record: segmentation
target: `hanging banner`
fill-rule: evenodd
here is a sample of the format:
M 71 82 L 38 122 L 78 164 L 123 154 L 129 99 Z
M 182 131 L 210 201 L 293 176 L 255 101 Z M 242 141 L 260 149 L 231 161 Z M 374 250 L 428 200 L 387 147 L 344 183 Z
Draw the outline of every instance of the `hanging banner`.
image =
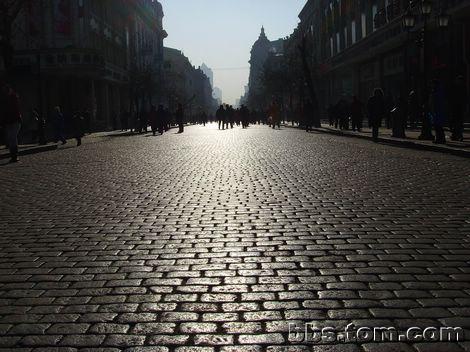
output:
M 464 55 L 466 59 L 467 63 L 468 62 L 470 61 L 470 26 L 468 23 L 464 23 L 466 24 L 463 24 L 464 28 Z M 470 71 L 469 74 L 470 76 Z
M 71 5 L 70 0 L 55 0 L 54 5 L 54 16 L 55 32 L 62 35 L 66 36 L 70 36 L 72 32 Z
M 30 36 L 35 36 L 39 35 L 41 28 L 41 14 L 40 3 L 38 2 L 32 3 L 34 2 L 28 2 L 27 5 L 26 9 L 29 31 Z

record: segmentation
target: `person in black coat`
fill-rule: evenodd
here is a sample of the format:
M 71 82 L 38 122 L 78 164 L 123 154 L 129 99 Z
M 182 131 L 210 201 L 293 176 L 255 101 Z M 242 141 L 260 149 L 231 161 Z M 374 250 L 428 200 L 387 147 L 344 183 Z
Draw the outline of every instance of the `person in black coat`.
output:
M 123 109 L 121 109 L 120 117 L 121 131 L 127 131 L 128 129 L 128 122 L 129 116 L 128 112 L 127 112 Z
M 218 127 L 219 131 L 221 128 L 222 130 L 225 129 L 224 123 L 225 115 L 225 110 L 223 104 L 222 106 L 221 104 L 216 113 L 216 117 L 218 122 Z
M 5 130 L 7 136 L 6 140 L 10 153 L 10 162 L 13 163 L 18 161 L 18 134 L 21 128 L 22 118 L 19 98 L 16 92 L 6 84 L 3 84 L 0 94 L 0 124 Z
M 383 117 L 385 116 L 386 110 L 383 91 L 379 88 L 375 88 L 373 96 L 369 98 L 367 106 L 369 118 L 371 123 L 372 129 L 372 134 L 374 142 L 378 142 L 379 127 L 381 126 Z
M 152 105 L 148 116 L 151 127 L 152 133 L 154 137 L 159 129 L 159 117 L 157 113 L 156 108 L 154 105 Z
M 248 108 L 244 105 L 242 105 L 240 109 L 240 114 L 243 128 L 248 128 L 250 120 L 250 112 Z
M 176 120 L 178 124 L 179 128 L 178 134 L 179 133 L 183 133 L 184 131 L 184 113 L 182 104 L 178 104 L 178 106 L 176 112 Z
M 356 97 L 358 96 L 353 96 L 353 100 L 350 107 L 352 120 L 352 130 L 360 132 L 362 128 L 363 114 L 363 105 L 361 101 Z
M 32 116 L 34 120 L 36 123 L 37 128 L 36 133 L 36 137 L 38 140 L 39 145 L 46 145 L 47 143 L 46 137 L 45 134 L 46 123 L 44 119 L 36 108 L 35 107 L 32 111 Z
M 463 141 L 464 121 L 464 116 L 469 97 L 463 76 L 461 75 L 457 77 L 457 78 L 452 88 L 452 105 L 452 114 L 450 124 L 451 129 L 452 133 L 451 140 L 458 141 Z
M 311 104 L 310 100 L 307 100 L 304 105 L 303 113 L 303 117 L 305 126 L 306 132 L 313 131 L 313 114 L 314 114 L 312 102 Z
M 158 108 L 157 112 L 158 130 L 161 135 L 165 132 L 166 128 L 166 113 L 164 108 L 163 105 L 159 105 Z
M 77 111 L 73 114 L 72 119 L 73 135 L 77 142 L 77 146 L 81 146 L 82 142 L 82 138 L 84 133 L 84 118 L 80 112 L 78 111 Z

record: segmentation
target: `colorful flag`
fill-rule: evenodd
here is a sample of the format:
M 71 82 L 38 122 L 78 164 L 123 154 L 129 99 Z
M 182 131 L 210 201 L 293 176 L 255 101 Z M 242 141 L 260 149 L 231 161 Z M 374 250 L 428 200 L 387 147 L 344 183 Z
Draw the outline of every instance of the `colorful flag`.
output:
M 72 31 L 71 16 L 71 7 L 70 0 L 55 0 L 54 16 L 55 28 L 56 33 L 58 33 L 67 36 L 71 35 Z

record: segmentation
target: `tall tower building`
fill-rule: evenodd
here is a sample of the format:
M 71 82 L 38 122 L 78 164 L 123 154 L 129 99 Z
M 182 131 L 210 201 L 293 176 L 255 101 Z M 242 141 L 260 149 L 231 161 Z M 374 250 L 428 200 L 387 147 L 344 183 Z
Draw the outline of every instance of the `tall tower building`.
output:
M 249 107 L 258 108 L 266 104 L 265 99 L 260 95 L 263 90 L 262 83 L 262 77 L 267 60 L 272 55 L 277 55 L 283 53 L 284 49 L 284 39 L 279 39 L 275 41 L 271 41 L 267 38 L 264 27 L 262 27 L 259 37 L 253 45 L 251 50 L 250 69 L 248 88 L 244 98 L 241 99 L 243 103 L 248 103 Z
M 271 43 L 266 36 L 264 27 L 262 27 L 261 32 L 257 41 L 253 45 L 251 51 L 250 67 L 249 86 L 250 93 L 254 94 L 260 90 L 260 81 L 263 70 L 264 64 L 268 57 L 271 46 Z
M 214 77 L 213 70 L 210 68 L 204 63 L 200 66 L 200 68 L 204 74 L 208 77 L 211 85 L 211 87 L 213 87 L 213 83 Z

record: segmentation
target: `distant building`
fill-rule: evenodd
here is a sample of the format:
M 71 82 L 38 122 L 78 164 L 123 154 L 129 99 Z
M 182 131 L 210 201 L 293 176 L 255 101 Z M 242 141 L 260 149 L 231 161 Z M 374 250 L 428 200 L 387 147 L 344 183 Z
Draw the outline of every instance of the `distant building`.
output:
M 248 84 L 247 86 L 246 84 L 244 87 L 244 93 L 240 98 L 240 104 L 243 105 L 247 105 L 248 103 L 249 88 Z
M 200 66 L 200 68 L 209 79 L 211 86 L 212 87 L 213 87 L 214 75 L 213 70 L 210 68 L 204 63 Z
M 163 72 L 165 84 L 163 103 L 168 106 L 170 110 L 174 111 L 179 103 L 184 105 L 189 118 L 190 117 L 202 111 L 210 114 L 215 109 L 216 103 L 212 96 L 212 89 L 209 79 L 201 68 L 195 68 L 181 50 L 164 47 L 164 57 Z
M 218 101 L 218 105 L 221 105 L 223 101 L 223 93 L 221 89 L 217 87 L 214 87 L 213 90 L 213 98 Z
M 259 96 L 261 95 L 263 90 L 262 77 L 267 60 L 272 55 L 277 55 L 283 53 L 284 39 L 279 39 L 275 41 L 270 41 L 266 36 L 264 27 L 262 27 L 259 37 L 251 49 L 250 68 L 248 91 L 246 99 L 241 99 L 242 102 L 246 101 L 251 106 L 263 106 L 267 104 L 266 97 Z

